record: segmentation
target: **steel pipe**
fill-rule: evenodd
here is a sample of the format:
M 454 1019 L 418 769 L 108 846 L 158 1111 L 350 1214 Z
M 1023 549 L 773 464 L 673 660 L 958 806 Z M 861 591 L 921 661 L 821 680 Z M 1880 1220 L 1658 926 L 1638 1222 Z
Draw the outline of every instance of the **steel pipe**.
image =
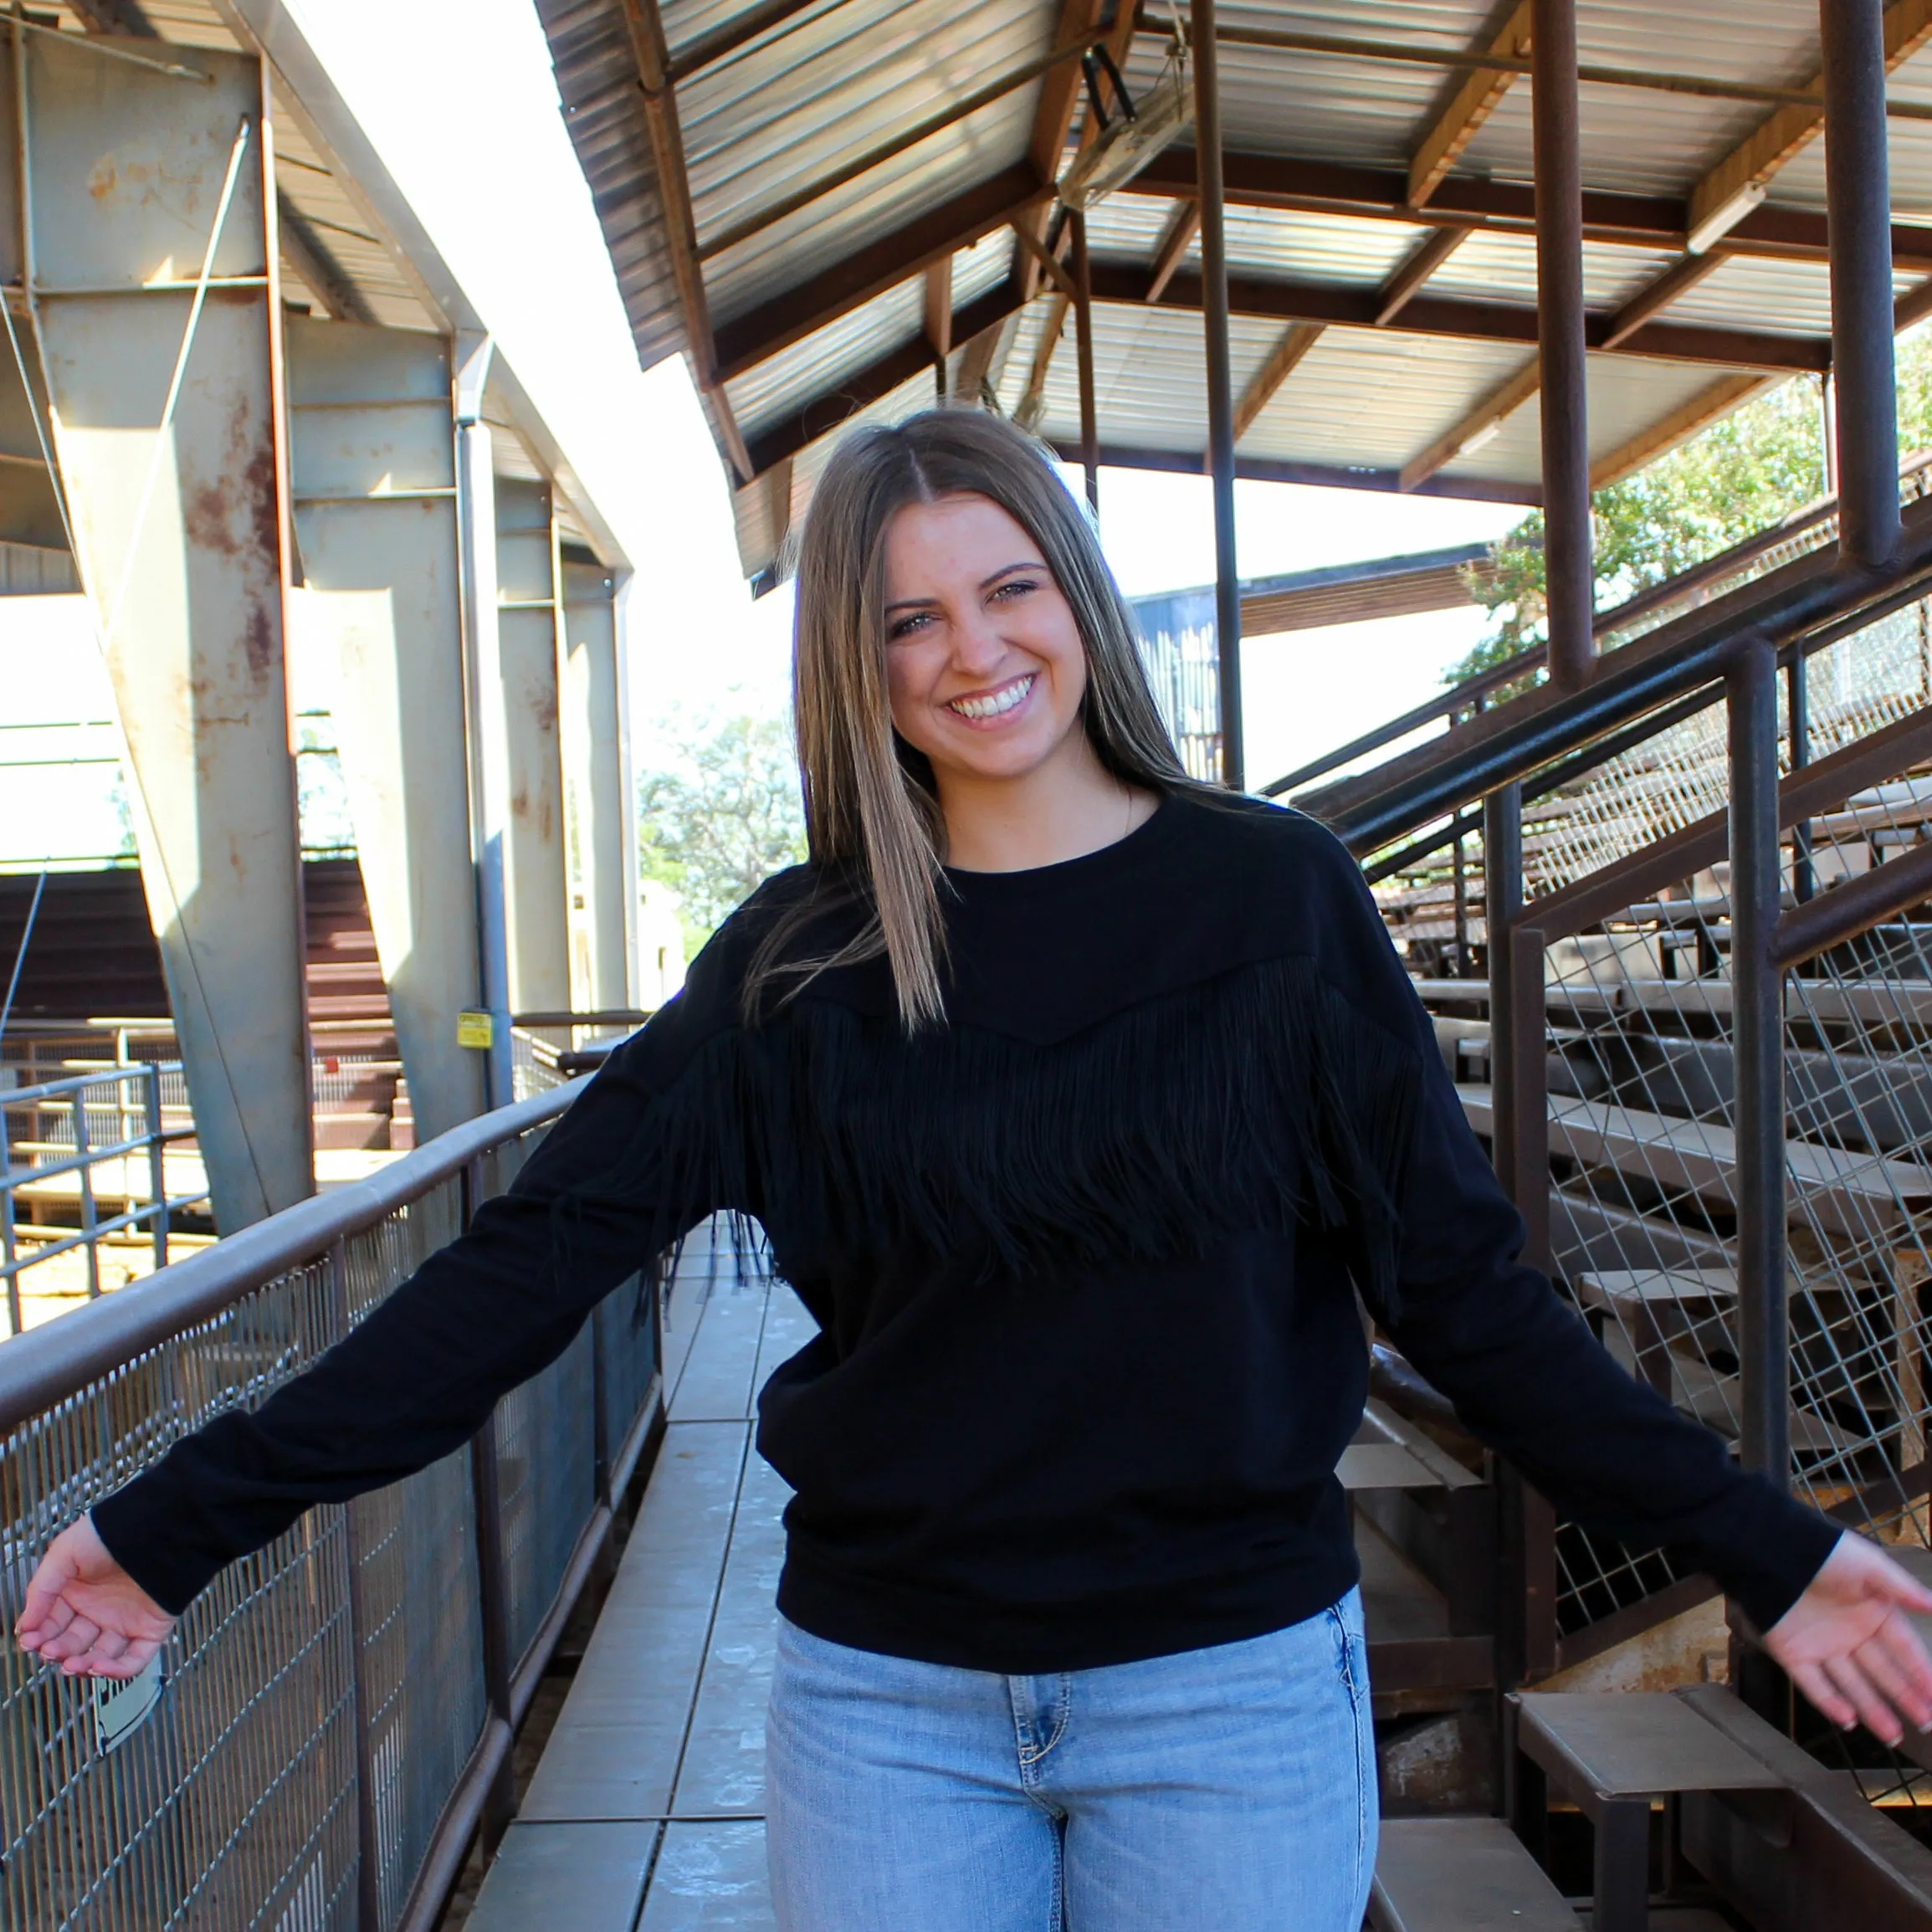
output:
M 1779 920 L 1771 941 L 1771 959 L 1780 969 L 1805 961 L 1932 897 L 1932 845 L 1919 844 L 1901 855 L 1793 908 Z
M 1214 0 L 1191 0 L 1197 182 L 1201 215 L 1199 238 L 1209 435 L 1209 465 L 1212 481 L 1217 568 L 1216 596 L 1219 713 L 1222 783 L 1233 791 L 1245 785 L 1240 685 L 1241 605 L 1235 525 L 1233 404 L 1229 343 L 1229 305 Z
M 1514 1007 L 1515 971 L 1509 935 L 1522 908 L 1521 787 L 1509 782 L 1487 795 L 1483 802 L 1483 834 L 1485 890 L 1486 959 L 1489 979 L 1490 1083 L 1493 1099 L 1492 1162 L 1499 1181 L 1513 1192 L 1516 1140 L 1514 1116 L 1514 1038 L 1509 1018 Z
M 1841 551 L 1847 561 L 1865 566 L 1883 566 L 1896 555 L 1901 534 L 1899 505 L 1892 257 L 1884 89 L 1886 76 L 1883 0 L 1821 0 L 1832 317 L 1832 386 L 1835 390 Z
M 1785 1289 L 1786 1158 L 1783 1064 L 1783 973 L 1772 952 L 1781 893 L 1776 652 L 1769 639 L 1751 638 L 1740 649 L 1728 677 L 1731 958 L 1735 1076 L 1736 1244 L 1743 1462 L 1784 1485 L 1789 1479 L 1789 1340 Z
M 1536 221 L 1538 340 L 1541 372 L 1540 403 L 1549 668 L 1552 682 L 1560 689 L 1576 689 L 1589 680 L 1596 659 L 1593 635 L 1594 575 L 1587 419 L 1586 327 L 1582 264 L 1582 187 L 1575 0 L 1536 0 L 1532 38 L 1534 177 Z
M 1071 269 L 1074 284 L 1081 458 L 1086 498 L 1090 510 L 1098 514 L 1099 439 L 1094 382 L 1094 350 L 1092 317 L 1091 274 L 1085 218 L 1079 211 L 1069 213 Z
M 1785 667 L 1789 771 L 1795 776 L 1811 762 L 1807 654 L 1796 653 Z M 1794 828 L 1793 897 L 1801 903 L 1812 897 L 1816 889 L 1816 869 L 1812 858 L 1812 842 L 1809 823 L 1801 822 Z

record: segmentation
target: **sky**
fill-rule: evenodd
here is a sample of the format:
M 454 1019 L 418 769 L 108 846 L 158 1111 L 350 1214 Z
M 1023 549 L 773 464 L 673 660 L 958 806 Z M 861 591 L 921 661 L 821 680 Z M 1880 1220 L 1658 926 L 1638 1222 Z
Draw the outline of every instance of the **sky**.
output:
M 448 0 L 290 0 L 292 11 L 524 382 L 636 568 L 630 632 L 633 738 L 641 760 L 663 759 L 692 719 L 711 709 L 782 710 L 788 685 L 790 592 L 753 601 L 739 573 L 726 482 L 680 359 L 640 372 L 593 208 L 562 121 L 544 39 L 530 0 L 464 0 L 463 33 L 451 33 Z M 1481 613 L 1468 610 L 1251 641 L 1244 679 L 1251 780 L 1273 776 L 1422 700 L 1481 635 Z M 1245 482 L 1237 485 L 1238 544 L 1243 575 L 1265 575 L 1493 538 L 1522 515 L 1513 507 Z M 1105 469 L 1100 491 L 1101 539 L 1129 595 L 1205 584 L 1213 575 L 1212 505 L 1205 478 Z M 0 599 L 0 725 L 108 715 L 106 694 L 79 600 Z M 0 860 L 38 859 L 21 840 L 78 857 L 113 849 L 120 837 L 111 765 L 0 771 L 0 827 L 13 827 Z M 0 763 L 49 756 L 46 734 L 2 730 Z M 98 733 L 69 745 L 91 757 L 109 751 Z

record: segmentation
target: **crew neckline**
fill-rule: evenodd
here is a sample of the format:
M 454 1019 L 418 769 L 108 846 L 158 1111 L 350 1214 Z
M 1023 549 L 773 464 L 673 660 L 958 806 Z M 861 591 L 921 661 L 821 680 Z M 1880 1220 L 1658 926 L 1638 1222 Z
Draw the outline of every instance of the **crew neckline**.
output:
M 1121 838 L 1080 855 L 1042 865 L 995 872 L 945 866 L 942 872 L 956 895 L 963 899 L 1023 896 L 1043 891 L 1063 891 L 1107 876 L 1121 866 L 1135 864 L 1144 854 L 1162 844 L 1182 813 L 1182 801 L 1176 793 L 1165 793 L 1146 819 Z

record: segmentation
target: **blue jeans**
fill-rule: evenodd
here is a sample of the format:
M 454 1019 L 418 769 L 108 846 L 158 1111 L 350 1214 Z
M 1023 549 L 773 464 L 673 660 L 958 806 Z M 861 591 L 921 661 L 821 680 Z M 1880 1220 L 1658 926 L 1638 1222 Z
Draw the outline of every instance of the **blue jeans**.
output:
M 781 1622 L 768 1730 L 768 1847 L 779 1932 L 1359 1932 L 1375 1858 L 1377 1824 L 1376 1771 L 1360 1596 L 1353 1591 L 1328 1612 L 1263 1637 L 1130 1663 L 1037 1676 L 1005 1676 L 862 1653 Z

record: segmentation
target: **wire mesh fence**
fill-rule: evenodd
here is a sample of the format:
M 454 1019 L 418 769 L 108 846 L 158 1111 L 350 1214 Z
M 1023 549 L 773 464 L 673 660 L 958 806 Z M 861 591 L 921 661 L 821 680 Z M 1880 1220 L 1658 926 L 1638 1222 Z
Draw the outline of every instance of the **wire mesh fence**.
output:
M 484 1436 L 520 1473 L 495 1489 L 478 1480 L 475 1447 L 346 1507 L 316 1508 L 265 1550 L 228 1568 L 191 1607 L 163 1653 L 165 1688 L 148 1719 L 110 1747 L 96 1688 L 0 1648 L 0 1928 L 8 1932 L 196 1927 L 377 1932 L 428 1924 L 440 1900 L 418 1896 L 426 1869 L 475 1822 L 473 1792 L 495 1774 L 516 1714 L 487 1668 L 485 1631 L 493 1608 L 513 1634 L 510 1662 L 529 1673 L 539 1632 L 560 1622 L 564 1591 L 609 1520 L 612 1473 L 633 1462 L 657 1404 L 658 1327 L 648 1278 L 618 1291 L 623 1318 L 590 1324 L 561 1361 L 505 1401 Z M 220 1245 L 156 1280 L 10 1344 L 0 1357 L 0 1556 L 9 1620 L 31 1568 L 59 1528 L 217 1412 L 262 1398 L 304 1369 L 460 1229 L 469 1202 L 502 1186 L 574 1089 L 562 1089 L 446 1135 L 361 1187 L 304 1205 L 251 1232 L 251 1258 L 233 1263 Z M 498 1522 L 478 1514 L 492 1494 L 503 1498 Z

